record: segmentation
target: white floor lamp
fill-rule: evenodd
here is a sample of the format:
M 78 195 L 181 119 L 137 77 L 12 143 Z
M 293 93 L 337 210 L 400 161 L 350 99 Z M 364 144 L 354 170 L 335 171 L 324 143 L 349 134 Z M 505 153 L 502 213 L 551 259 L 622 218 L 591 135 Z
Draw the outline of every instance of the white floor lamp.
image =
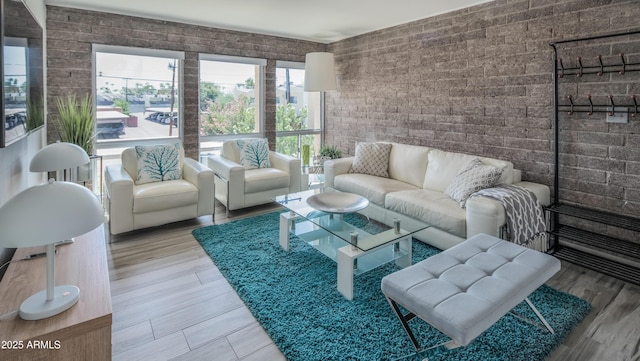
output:
M 11 248 L 30 247 L 47 245 L 47 276 L 46 289 L 35 294 L 28 298 L 20 305 L 19 314 L 22 319 L 29 320 L 43 319 L 61 313 L 78 302 L 80 290 L 74 285 L 55 286 L 54 281 L 55 257 L 54 243 L 89 232 L 104 222 L 104 210 L 98 199 L 89 189 L 74 183 L 50 181 L 48 183 L 28 188 L 7 201 L 0 209 L 0 246 Z

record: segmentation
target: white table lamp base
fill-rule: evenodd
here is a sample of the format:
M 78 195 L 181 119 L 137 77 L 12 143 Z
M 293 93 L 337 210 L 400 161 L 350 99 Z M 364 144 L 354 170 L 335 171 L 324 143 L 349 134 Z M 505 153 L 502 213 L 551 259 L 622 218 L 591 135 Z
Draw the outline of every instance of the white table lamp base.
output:
M 47 301 L 47 291 L 43 290 L 29 297 L 20 305 L 19 312 L 19 316 L 25 320 L 37 320 L 46 318 L 60 313 L 72 307 L 78 300 L 80 291 L 78 287 L 71 285 L 63 285 L 54 288 L 54 296 L 52 300 Z

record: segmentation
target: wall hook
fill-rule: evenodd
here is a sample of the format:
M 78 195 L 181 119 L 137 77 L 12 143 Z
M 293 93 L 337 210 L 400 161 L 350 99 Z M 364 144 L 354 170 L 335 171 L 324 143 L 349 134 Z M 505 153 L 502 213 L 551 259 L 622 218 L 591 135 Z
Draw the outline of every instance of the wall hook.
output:
M 590 106 L 590 111 L 586 114 L 591 115 L 592 115 L 594 110 L 594 106 L 592 100 L 591 95 L 589 95 L 587 96 Z
M 610 116 L 614 116 L 615 114 L 615 105 L 613 100 L 613 96 L 611 95 L 609 95 L 608 98 L 610 102 L 611 107 L 611 111 L 609 113 Z
M 579 70 L 577 74 L 575 75 L 578 77 L 582 77 L 583 73 L 583 65 L 581 59 L 581 57 L 578 57 L 577 60 Z
M 574 106 L 573 100 L 571 95 L 567 95 L 567 99 L 569 100 L 570 105 L 570 109 L 567 113 L 568 115 L 572 115 L 573 114 Z
M 631 116 L 635 118 L 637 116 L 638 112 L 638 104 L 636 95 L 632 95 L 631 97 L 634 103 L 634 110 Z
M 597 57 L 599 61 L 600 66 L 600 70 L 597 74 L 598 76 L 602 76 L 604 73 L 604 65 L 602 61 L 602 57 L 603 56 L 599 55 Z
M 561 73 L 559 74 L 559 78 L 563 78 L 564 76 L 565 69 L 563 63 L 562 58 L 558 59 L 558 61 L 561 69 Z
M 623 53 L 620 53 L 620 55 L 622 63 L 622 69 L 619 73 L 620 75 L 624 75 L 626 70 L 626 64 L 625 60 L 624 55 Z

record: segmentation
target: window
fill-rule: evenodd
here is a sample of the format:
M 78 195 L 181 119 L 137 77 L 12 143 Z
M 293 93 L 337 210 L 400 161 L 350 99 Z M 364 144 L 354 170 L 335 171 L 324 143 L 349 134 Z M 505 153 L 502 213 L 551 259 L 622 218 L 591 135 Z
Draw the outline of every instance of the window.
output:
M 183 53 L 179 52 L 100 45 L 94 45 L 95 72 L 96 134 L 98 148 L 123 147 L 138 144 L 142 140 L 175 139 L 181 137 L 181 81 Z
M 301 157 L 303 146 L 309 145 L 310 159 L 319 152 L 323 126 L 321 110 L 321 104 L 322 100 L 320 92 L 304 92 L 304 63 L 284 62 L 278 61 L 276 72 L 276 151 L 297 157 Z
M 246 136 L 259 135 L 263 133 L 263 77 L 266 60 L 260 59 L 200 54 L 200 65 L 199 89 L 201 149 L 214 148 L 221 140 L 230 136 Z

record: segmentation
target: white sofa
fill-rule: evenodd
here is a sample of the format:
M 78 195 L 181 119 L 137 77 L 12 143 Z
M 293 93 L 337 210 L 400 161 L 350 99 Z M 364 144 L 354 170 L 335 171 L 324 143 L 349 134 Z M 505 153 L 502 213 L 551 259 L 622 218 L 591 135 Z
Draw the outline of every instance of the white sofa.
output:
M 211 170 L 193 159 L 184 157 L 184 153 L 180 155 L 182 159 L 182 179 L 140 184 L 136 184 L 137 164 L 135 148 L 126 148 L 121 155 L 122 164 L 110 165 L 105 168 L 105 184 L 107 207 L 109 214 L 109 227 L 111 235 L 130 231 L 189 219 L 205 215 L 213 216 L 214 208 L 214 176 Z
M 236 140 L 229 140 L 224 142 L 220 155 L 213 155 L 208 158 L 208 165 L 215 174 L 215 198 L 225 206 L 227 211 L 240 209 L 272 202 L 273 197 L 285 194 L 301 191 L 301 164 L 299 159 L 269 150 L 268 158 L 271 166 L 267 168 L 247 169 L 240 163 L 240 150 Z
M 389 178 L 357 173 L 349 173 L 354 157 L 336 159 L 324 162 L 325 185 L 343 191 L 362 195 L 371 201 L 365 212 L 372 218 L 388 225 L 393 225 L 393 218 L 400 218 L 401 222 L 415 222 L 419 220 L 433 226 L 415 234 L 417 239 L 441 249 L 447 249 L 474 235 L 482 233 L 500 237 L 506 222 L 504 206 L 496 200 L 484 197 L 472 197 L 467 200 L 465 209 L 461 207 L 458 202 L 445 195 L 444 191 L 455 176 L 474 158 L 479 158 L 482 163 L 504 169 L 498 183 L 519 185 L 531 190 L 542 205 L 548 205 L 550 201 L 550 190 L 547 185 L 521 181 L 521 171 L 513 169 L 513 163 L 502 160 L 444 151 L 427 147 L 394 143 L 389 143 L 392 145 L 389 157 Z

